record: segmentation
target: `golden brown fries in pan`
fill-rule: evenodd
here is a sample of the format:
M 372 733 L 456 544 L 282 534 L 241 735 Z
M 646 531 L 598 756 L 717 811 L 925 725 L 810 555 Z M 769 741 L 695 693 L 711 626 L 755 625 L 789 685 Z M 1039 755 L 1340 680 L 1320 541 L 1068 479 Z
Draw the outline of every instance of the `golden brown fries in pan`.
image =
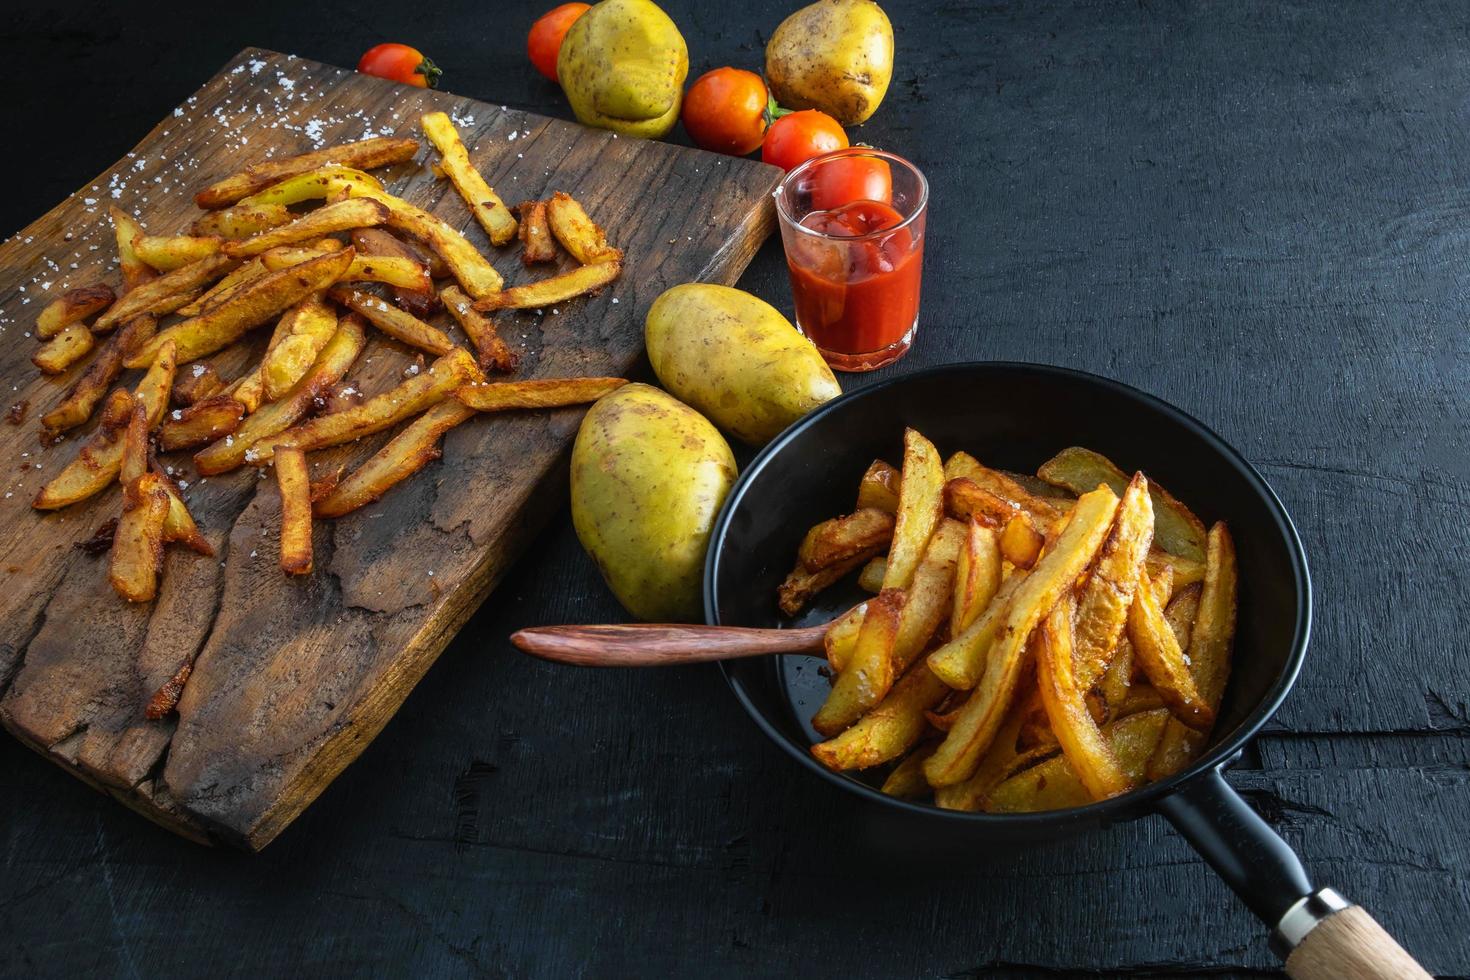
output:
M 876 460 L 861 477 L 855 512 L 814 525 L 801 540 L 794 569 L 777 591 L 781 610 L 794 616 L 815 593 L 856 572 L 859 586 L 876 594 L 830 622 L 823 642 L 833 689 L 810 723 L 826 739 L 812 746 L 813 755 L 832 770 L 880 769 L 883 792 L 955 810 L 1018 812 L 1073 807 L 1116 796 L 1183 769 L 1203 752 L 1223 701 L 1235 631 L 1238 579 L 1232 542 L 1223 522 L 1198 535 L 1199 557 L 1192 555 L 1197 517 L 1139 472 L 1128 477 L 1105 457 L 1074 446 L 1046 463 L 1036 477 L 991 468 L 962 451 L 941 464 L 936 447 L 910 429 L 901 470 Z

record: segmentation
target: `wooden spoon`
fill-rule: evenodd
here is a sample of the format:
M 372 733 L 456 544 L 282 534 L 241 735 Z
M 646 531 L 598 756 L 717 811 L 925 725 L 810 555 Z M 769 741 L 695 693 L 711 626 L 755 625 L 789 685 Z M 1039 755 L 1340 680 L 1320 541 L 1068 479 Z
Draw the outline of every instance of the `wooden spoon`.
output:
M 668 624 L 535 627 L 515 632 L 510 639 L 521 650 L 544 659 L 585 666 L 618 667 L 679 665 L 784 653 L 809 653 L 821 650 L 829 624 L 797 629 L 768 629 Z

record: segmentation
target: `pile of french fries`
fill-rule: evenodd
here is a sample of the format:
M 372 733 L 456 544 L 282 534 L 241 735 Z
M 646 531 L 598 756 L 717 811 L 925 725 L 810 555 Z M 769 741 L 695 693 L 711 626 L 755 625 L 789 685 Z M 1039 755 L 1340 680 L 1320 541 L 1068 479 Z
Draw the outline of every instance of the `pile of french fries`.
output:
M 150 235 L 130 215 L 112 208 L 122 281 L 119 289 L 101 283 L 71 290 L 41 311 L 35 331 L 43 343 L 33 362 L 47 374 L 61 374 L 96 350 L 91 363 L 41 423 L 47 443 L 87 423 L 101 404 L 99 423 L 63 471 L 39 491 L 32 505 L 41 511 L 65 508 L 121 483 L 123 504 L 111 537 L 110 579 L 119 596 L 139 603 L 156 597 L 164 547 L 170 541 L 212 555 L 170 474 L 154 455 L 191 449 L 198 473 L 205 478 L 246 466 L 273 466 L 281 498 L 280 567 L 291 576 L 312 571 L 312 518 L 337 518 L 370 503 L 437 457 L 443 433 L 480 413 L 586 404 L 625 382 L 617 377 L 486 382 L 486 372 L 511 373 L 518 363 L 486 312 L 539 307 L 597 290 L 619 276 L 623 257 L 575 199 L 565 194 L 523 206 L 521 224 L 473 167 L 458 133 L 444 112 L 421 116 L 422 129 L 440 157 L 434 173 L 450 182 L 495 246 L 524 238 L 527 263 L 554 258 L 556 242 L 580 263 L 572 271 L 508 290 L 487 258 L 450 224 L 389 193 L 369 169 L 408 162 L 421 147 L 413 138 L 376 138 L 257 163 L 198 192 L 194 201 L 207 211 L 181 236 Z M 434 360 L 391 389 L 356 403 L 339 398 L 371 328 Z M 306 455 L 406 423 L 405 427 L 354 472 L 312 481 Z M 269 323 L 275 326 L 261 359 L 228 383 L 207 359 Z M 133 390 L 112 385 L 130 367 L 145 370 Z M 447 310 L 443 328 L 428 320 Z M 457 325 L 468 344 L 455 340 L 451 324 Z
M 804 538 L 793 570 L 778 590 L 782 611 L 793 616 L 818 592 L 853 572 L 872 597 L 833 621 L 824 639 L 833 688 L 811 724 L 826 740 L 811 746 L 814 756 L 834 771 L 893 765 L 881 788 L 888 794 L 964 811 L 1019 812 L 1066 808 L 1113 797 L 1181 770 L 1204 749 L 1228 680 L 1237 608 L 1237 571 L 1233 543 L 1224 522 L 1207 529 L 1187 507 L 1139 472 L 1130 478 L 1107 458 L 1081 447 L 1065 449 L 1031 476 L 994 471 L 962 451 L 945 460 L 924 436 L 908 429 L 901 471 L 877 460 L 861 478 L 854 512 L 814 526 Z

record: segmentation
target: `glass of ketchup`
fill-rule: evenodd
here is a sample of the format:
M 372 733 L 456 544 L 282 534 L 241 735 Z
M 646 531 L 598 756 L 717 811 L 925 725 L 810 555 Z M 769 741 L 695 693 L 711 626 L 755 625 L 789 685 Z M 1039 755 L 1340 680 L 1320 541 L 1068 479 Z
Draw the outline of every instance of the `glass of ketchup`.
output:
M 793 291 L 797 325 L 836 371 L 867 372 L 895 361 L 910 349 L 917 325 L 928 191 L 927 181 L 918 169 L 898 155 L 863 147 L 852 147 L 812 158 L 790 171 L 774 194 Z

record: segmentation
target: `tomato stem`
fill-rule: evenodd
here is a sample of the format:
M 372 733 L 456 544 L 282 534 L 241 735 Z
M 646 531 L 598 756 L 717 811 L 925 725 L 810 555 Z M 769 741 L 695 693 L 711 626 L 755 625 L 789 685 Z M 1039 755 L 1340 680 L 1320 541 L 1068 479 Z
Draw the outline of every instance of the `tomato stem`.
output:
M 769 128 L 774 121 L 786 115 L 790 114 L 793 110 L 783 108 L 778 105 L 773 95 L 768 94 L 767 106 L 763 112 L 764 124 L 765 128 Z
M 414 70 L 414 74 L 424 75 L 428 88 L 436 90 L 443 72 L 431 59 L 425 57 Z

